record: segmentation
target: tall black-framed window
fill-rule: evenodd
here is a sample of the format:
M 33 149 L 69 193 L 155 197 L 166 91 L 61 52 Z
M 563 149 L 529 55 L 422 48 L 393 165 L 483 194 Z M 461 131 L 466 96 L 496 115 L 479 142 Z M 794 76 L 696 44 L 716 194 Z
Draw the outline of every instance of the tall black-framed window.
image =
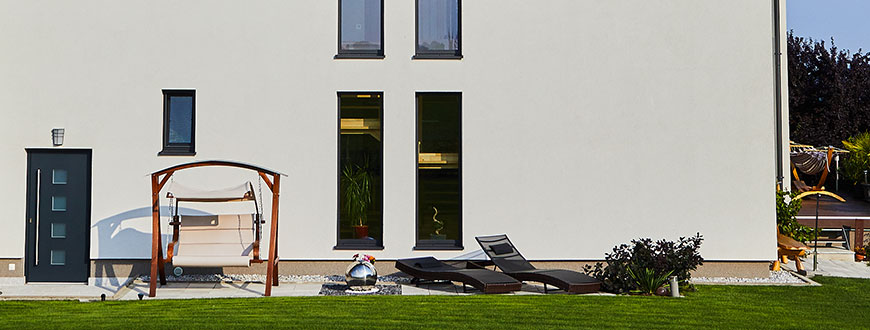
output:
M 338 156 L 338 169 L 337 242 L 336 249 L 381 249 L 383 244 L 383 132 L 381 123 L 383 118 L 383 94 L 379 92 L 338 92 L 339 137 Z
M 164 105 L 163 118 L 163 147 L 159 155 L 195 155 L 195 90 L 163 90 Z
M 383 0 L 339 0 L 338 54 L 334 58 L 384 58 L 383 31 Z
M 435 93 L 417 93 L 417 140 L 416 239 L 415 249 L 462 249 L 462 207 L 461 144 L 461 93 L 433 92 Z
M 461 0 L 416 0 L 416 52 L 415 59 L 461 59 Z

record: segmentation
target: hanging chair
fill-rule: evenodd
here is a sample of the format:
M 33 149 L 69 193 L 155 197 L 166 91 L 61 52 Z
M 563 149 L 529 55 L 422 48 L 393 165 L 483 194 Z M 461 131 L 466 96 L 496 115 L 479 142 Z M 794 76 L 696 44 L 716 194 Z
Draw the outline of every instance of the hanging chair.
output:
M 799 192 L 816 191 L 821 191 L 825 190 L 824 185 L 826 181 L 834 154 L 845 152 L 832 147 L 828 147 L 821 150 L 809 145 L 796 144 L 792 143 L 790 146 L 791 151 L 790 155 L 793 180 L 793 185 Z M 814 175 L 821 174 L 819 181 L 815 186 L 810 186 L 800 178 L 799 171 L 808 175 Z

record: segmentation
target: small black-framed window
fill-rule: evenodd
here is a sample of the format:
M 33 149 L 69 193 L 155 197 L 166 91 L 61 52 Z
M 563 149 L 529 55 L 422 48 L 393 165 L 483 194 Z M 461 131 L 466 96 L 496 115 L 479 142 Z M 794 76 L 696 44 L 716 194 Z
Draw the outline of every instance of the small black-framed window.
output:
M 413 59 L 462 59 L 461 44 L 461 0 L 416 0 L 416 54 Z
M 163 90 L 164 107 L 163 112 L 163 148 L 159 155 L 195 155 L 195 90 Z
M 416 186 L 416 229 L 415 250 L 462 250 L 462 143 L 461 128 L 462 94 L 458 92 L 418 92 L 416 96 L 417 104 L 417 142 L 416 163 L 417 167 Z
M 383 0 L 339 0 L 338 35 L 338 52 L 335 59 L 350 58 L 361 58 L 380 59 L 384 58 Z

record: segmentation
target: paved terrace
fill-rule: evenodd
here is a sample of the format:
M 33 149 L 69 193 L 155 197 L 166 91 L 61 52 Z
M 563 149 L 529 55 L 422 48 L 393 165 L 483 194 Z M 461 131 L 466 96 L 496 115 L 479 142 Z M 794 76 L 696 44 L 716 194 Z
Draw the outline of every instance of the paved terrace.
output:
M 148 282 L 136 279 L 124 285 L 108 286 L 99 286 L 80 284 L 33 284 L 0 286 L 0 299 L 49 299 L 62 299 L 99 300 L 104 293 L 107 300 L 138 300 L 140 293 L 146 299 L 183 299 L 206 298 L 249 298 L 262 297 L 266 286 L 259 282 L 169 282 L 157 290 L 157 297 L 152 298 L 148 297 Z M 482 294 L 470 286 L 465 293 L 461 284 L 451 283 L 427 284 L 415 285 L 386 282 L 378 284 L 400 285 L 402 295 L 465 295 Z M 273 287 L 272 295 L 276 297 L 303 296 L 318 296 L 325 282 L 282 282 L 279 286 Z M 524 284 L 522 290 L 509 294 L 518 295 L 538 295 L 545 294 L 542 284 Z M 565 294 L 564 292 L 550 287 L 547 294 Z M 593 293 L 593 295 L 609 295 L 605 293 Z

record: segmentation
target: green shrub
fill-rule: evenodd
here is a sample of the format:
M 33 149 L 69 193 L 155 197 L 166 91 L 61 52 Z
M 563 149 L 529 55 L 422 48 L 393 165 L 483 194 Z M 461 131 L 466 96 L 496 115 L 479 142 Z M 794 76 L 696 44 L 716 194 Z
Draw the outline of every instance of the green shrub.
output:
M 653 241 L 649 238 L 632 240 L 630 244 L 622 244 L 614 247 L 611 253 L 604 254 L 606 265 L 600 262 L 592 266 L 588 265 L 584 267 L 584 271 L 602 282 L 602 291 L 617 293 L 627 293 L 641 288 L 633 277 L 630 269 L 649 269 L 655 274 L 667 274 L 676 276 L 681 286 L 685 285 L 687 290 L 695 290 L 689 282 L 691 272 L 704 262 L 698 251 L 703 240 L 701 234 L 691 237 L 680 237 L 678 242 L 663 240 Z
M 663 274 L 658 274 L 654 269 L 645 268 L 641 271 L 637 272 L 633 271 L 630 266 L 628 269 L 629 275 L 634 279 L 639 292 L 643 294 L 650 295 L 655 294 L 656 290 L 667 282 L 669 277 L 674 271 L 668 271 Z
M 796 219 L 796 217 L 802 206 L 802 200 L 793 199 L 800 193 L 796 192 L 776 191 L 776 197 L 777 203 L 776 207 L 777 219 L 777 225 L 781 234 L 791 237 L 798 241 L 805 242 L 812 241 L 815 235 L 813 228 L 799 224 Z M 786 196 L 789 196 L 789 202 L 786 202 Z
M 854 183 L 864 183 L 864 170 L 870 170 L 870 132 L 865 132 L 860 134 L 853 136 L 842 142 L 844 146 L 850 153 L 842 162 L 840 171 L 848 179 Z

